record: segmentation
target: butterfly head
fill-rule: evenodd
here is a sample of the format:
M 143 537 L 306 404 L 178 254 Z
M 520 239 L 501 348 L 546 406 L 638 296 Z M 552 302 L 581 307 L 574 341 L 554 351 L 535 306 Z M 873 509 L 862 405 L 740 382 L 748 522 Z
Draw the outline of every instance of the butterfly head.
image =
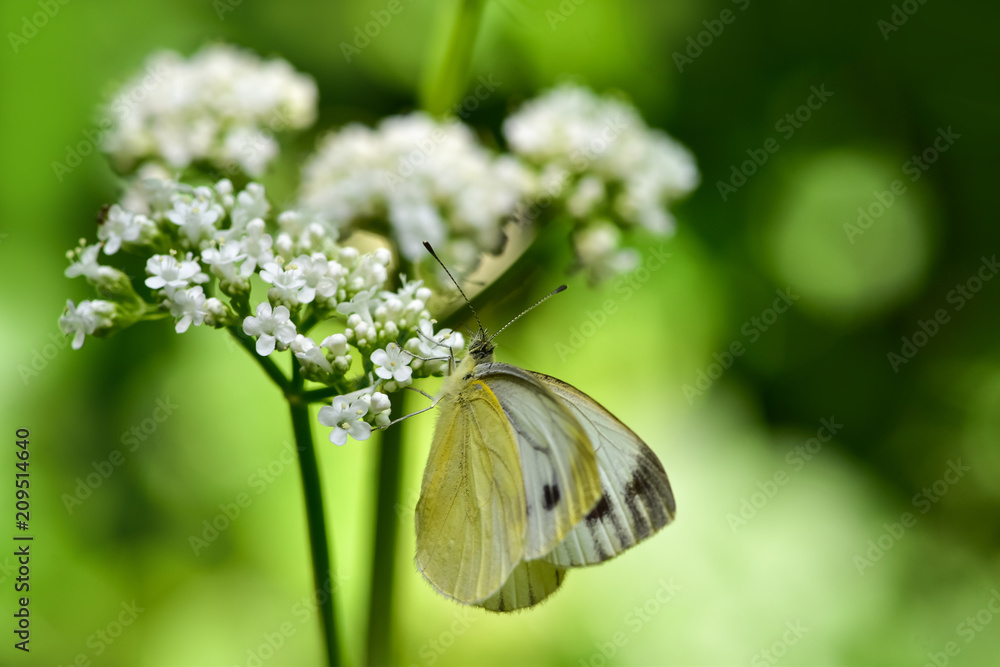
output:
M 472 357 L 476 365 L 483 363 L 489 363 L 495 360 L 494 352 L 496 346 L 492 343 L 492 339 L 487 335 L 486 331 L 481 328 L 478 332 L 474 334 L 469 346 L 469 356 Z
M 474 334 L 469 346 L 468 358 L 476 365 L 494 362 L 495 345 L 491 341 L 508 326 L 552 296 L 566 289 L 566 285 L 562 285 L 554 290 L 530 307 L 519 314 L 498 330 L 493 336 L 489 336 L 479 320 L 478 315 L 458 282 L 435 252 L 429 242 L 424 241 L 423 245 L 439 264 L 451 280 L 471 310 L 479 326 L 478 331 Z

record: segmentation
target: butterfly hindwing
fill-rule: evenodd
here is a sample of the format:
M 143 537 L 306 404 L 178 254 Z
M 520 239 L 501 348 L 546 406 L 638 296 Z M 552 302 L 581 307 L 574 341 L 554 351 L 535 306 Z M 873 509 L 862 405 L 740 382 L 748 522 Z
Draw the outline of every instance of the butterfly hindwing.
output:
M 534 606 L 551 594 L 560 586 L 565 576 L 565 570 L 546 560 L 523 561 L 517 566 L 503 586 L 495 593 L 479 605 L 488 610 L 500 612 L 507 612 Z
M 529 561 L 545 556 L 594 508 L 601 496 L 601 487 L 593 448 L 582 426 L 563 402 L 530 372 L 503 363 L 484 363 L 475 367 L 474 377 L 489 386 L 497 398 L 515 435 L 519 453 L 526 499 L 527 523 L 524 546 L 524 558 Z
M 416 565 L 438 591 L 463 603 L 477 603 L 495 593 L 508 579 L 523 557 L 526 514 L 525 494 L 515 435 L 495 395 L 483 382 L 456 379 L 449 389 L 449 400 L 443 402 L 423 479 L 420 498 L 416 510 Z
M 566 567 L 596 564 L 611 558 L 653 534 L 672 520 L 676 510 L 673 494 L 664 468 L 656 456 L 640 438 L 596 401 L 565 382 L 549 376 L 532 372 L 537 381 L 547 387 L 567 408 L 581 425 L 594 447 L 602 491 L 601 498 L 587 515 L 555 549 L 549 558 L 559 566 Z

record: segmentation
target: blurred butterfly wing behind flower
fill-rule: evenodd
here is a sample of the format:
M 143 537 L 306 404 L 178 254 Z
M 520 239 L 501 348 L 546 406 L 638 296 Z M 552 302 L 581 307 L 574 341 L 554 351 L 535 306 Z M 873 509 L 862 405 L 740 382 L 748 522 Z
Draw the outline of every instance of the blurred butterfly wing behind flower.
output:
M 570 409 L 530 372 L 507 364 L 491 362 L 475 366 L 474 377 L 483 382 L 493 391 L 515 435 L 519 453 L 527 504 L 527 531 L 525 535 L 524 558 L 530 561 L 547 555 L 594 508 L 602 493 L 594 450 L 585 431 Z
M 540 602 L 560 586 L 565 577 L 565 570 L 546 560 L 533 560 L 531 561 L 522 561 L 499 590 L 479 605 L 488 610 L 500 612 L 507 612 L 530 607 Z
M 597 504 L 554 550 L 548 558 L 561 567 L 569 567 L 596 564 L 611 558 L 650 536 L 673 520 L 676 509 L 674 497 L 665 471 L 659 459 L 641 439 L 599 403 L 565 382 L 543 374 L 531 372 L 533 376 L 559 399 L 582 426 L 594 447 L 603 494 Z
M 524 487 L 514 434 L 500 405 L 490 389 L 483 382 L 459 380 L 463 376 L 454 376 L 455 382 L 446 387 L 415 514 L 416 532 L 416 563 L 419 570 L 440 593 L 464 603 L 478 603 L 498 591 L 523 558 L 526 511 Z

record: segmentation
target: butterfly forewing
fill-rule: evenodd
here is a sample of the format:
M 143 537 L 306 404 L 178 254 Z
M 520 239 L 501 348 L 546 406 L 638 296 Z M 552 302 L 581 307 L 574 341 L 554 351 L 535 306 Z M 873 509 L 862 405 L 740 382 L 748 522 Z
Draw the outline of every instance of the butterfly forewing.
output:
M 581 522 L 575 526 L 549 557 L 558 565 L 565 567 L 595 564 L 611 558 L 653 534 L 672 520 L 676 509 L 674 498 L 667 476 L 658 458 L 640 438 L 596 401 L 570 385 L 550 376 L 532 372 L 533 376 L 559 399 L 581 425 L 595 449 L 602 493 L 599 501 Z
M 501 612 L 512 611 L 532 606 L 540 602 L 559 587 L 565 576 L 565 570 L 546 560 L 521 561 L 501 589 L 479 605 L 489 610 Z
M 529 561 L 546 555 L 594 508 L 602 493 L 593 447 L 582 426 L 564 403 L 530 372 L 503 363 L 487 363 L 476 366 L 474 376 L 490 387 L 497 398 L 515 435 L 519 453 L 527 506 L 527 526 L 524 558 Z
M 439 592 L 465 603 L 480 602 L 494 593 L 506 582 L 523 557 L 526 510 L 525 492 L 514 433 L 493 392 L 482 382 L 467 381 L 454 384 L 450 400 L 444 401 L 429 455 L 416 512 L 416 562 L 419 569 Z

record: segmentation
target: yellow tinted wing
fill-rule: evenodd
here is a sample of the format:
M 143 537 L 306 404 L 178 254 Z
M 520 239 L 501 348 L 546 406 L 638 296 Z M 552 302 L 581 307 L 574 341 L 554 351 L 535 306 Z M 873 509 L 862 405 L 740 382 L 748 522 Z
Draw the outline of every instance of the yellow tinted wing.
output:
M 416 565 L 438 592 L 464 603 L 477 603 L 497 592 L 523 557 L 526 508 L 525 494 L 514 434 L 502 409 L 492 391 L 482 381 L 457 382 L 450 393 L 441 400 L 441 412 L 425 469 L 419 501 L 416 510 Z
M 557 396 L 574 415 L 586 432 L 595 449 L 602 490 L 600 501 L 549 556 L 556 564 L 565 567 L 595 564 L 611 558 L 648 537 L 673 520 L 676 509 L 674 497 L 664 468 L 652 450 L 633 432 L 600 404 L 567 383 L 543 374 L 533 373 L 535 377 Z
M 503 363 L 488 363 L 475 366 L 475 377 L 486 383 L 496 396 L 515 434 L 520 458 L 527 504 L 527 529 L 524 546 L 526 560 L 538 559 L 548 554 L 594 507 L 601 496 L 601 487 L 593 448 L 584 430 L 570 410 L 528 371 Z
M 499 590 L 479 605 L 491 611 L 508 612 L 534 606 L 551 594 L 559 587 L 565 577 L 565 571 L 547 560 L 535 560 L 531 561 L 522 561 Z

